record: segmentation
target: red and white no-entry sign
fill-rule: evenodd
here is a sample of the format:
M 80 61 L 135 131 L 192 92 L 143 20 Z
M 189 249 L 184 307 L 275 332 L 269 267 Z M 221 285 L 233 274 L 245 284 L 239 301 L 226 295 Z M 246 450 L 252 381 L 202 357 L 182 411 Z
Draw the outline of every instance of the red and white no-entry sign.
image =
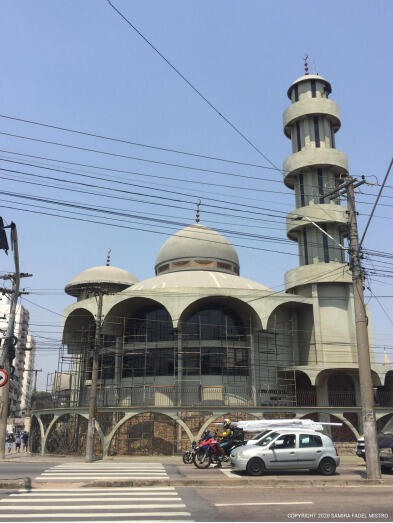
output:
M 0 387 L 4 386 L 8 381 L 8 374 L 6 370 L 1 368 L 0 369 Z

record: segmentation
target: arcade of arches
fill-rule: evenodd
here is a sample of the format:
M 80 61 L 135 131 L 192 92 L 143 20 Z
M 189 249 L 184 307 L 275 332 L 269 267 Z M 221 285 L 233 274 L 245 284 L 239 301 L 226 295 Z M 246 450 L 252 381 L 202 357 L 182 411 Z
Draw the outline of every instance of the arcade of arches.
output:
M 315 421 L 339 423 L 343 425 L 330 427 L 328 431 L 335 443 L 345 445 L 350 443 L 354 444 L 359 434 L 357 414 L 349 411 L 335 414 L 311 410 L 305 414 L 296 416 L 294 412 L 272 411 L 267 412 L 233 411 L 214 411 L 144 412 L 135 413 L 119 412 L 102 412 L 98 414 L 95 435 L 95 452 L 97 456 L 142 455 L 174 455 L 183 452 L 189 448 L 192 441 L 198 439 L 204 430 L 214 431 L 221 428 L 217 423 L 226 418 L 237 420 L 257 419 L 263 417 L 272 419 L 297 417 L 311 419 Z M 68 413 L 60 415 L 43 413 L 35 413 L 32 418 L 30 444 L 32 453 L 49 454 L 66 454 L 84 455 L 86 447 L 86 436 L 87 414 Z M 392 418 L 393 414 L 389 413 L 379 418 L 378 423 L 379 431 Z M 251 437 L 250 433 L 245 437 Z

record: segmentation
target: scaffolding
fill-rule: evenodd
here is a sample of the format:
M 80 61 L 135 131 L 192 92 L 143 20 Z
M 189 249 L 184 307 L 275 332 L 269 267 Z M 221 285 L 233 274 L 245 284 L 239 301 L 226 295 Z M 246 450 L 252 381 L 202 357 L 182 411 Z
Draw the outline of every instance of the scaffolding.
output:
M 202 319 L 174 330 L 171 323 L 161 320 L 147 321 L 143 319 L 122 317 L 105 323 L 99 359 L 98 396 L 98 407 L 171 406 L 201 406 L 226 405 L 230 407 L 275 406 L 296 407 L 295 340 L 292 324 L 276 321 L 269 330 L 254 330 L 251 317 L 247 327 L 230 324 L 226 321 L 218 325 L 204 324 Z M 52 395 L 55 407 L 87 407 L 91 381 L 91 365 L 94 346 L 95 323 L 91 321 L 77 332 L 72 332 L 72 351 L 64 345 L 59 349 L 58 368 L 48 379 L 47 389 Z

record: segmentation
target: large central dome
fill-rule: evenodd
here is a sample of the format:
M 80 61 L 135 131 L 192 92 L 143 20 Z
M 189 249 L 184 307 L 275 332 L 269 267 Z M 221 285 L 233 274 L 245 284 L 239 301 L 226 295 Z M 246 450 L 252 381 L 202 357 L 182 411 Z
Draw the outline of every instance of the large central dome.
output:
M 160 274 L 185 270 L 206 270 L 224 272 L 232 274 L 239 274 L 239 261 L 237 253 L 233 245 L 223 236 L 216 231 L 200 224 L 194 224 L 177 232 L 166 241 L 157 255 L 155 268 L 156 274 Z

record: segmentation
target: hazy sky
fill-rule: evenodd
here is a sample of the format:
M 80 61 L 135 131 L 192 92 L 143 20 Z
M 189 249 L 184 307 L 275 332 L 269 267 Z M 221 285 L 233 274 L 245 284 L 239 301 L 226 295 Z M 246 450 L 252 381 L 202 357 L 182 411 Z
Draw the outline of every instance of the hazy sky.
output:
M 155 256 L 168 235 L 178 228 L 166 225 L 159 228 L 136 218 L 111 223 L 159 231 L 161 235 L 29 213 L 20 209 L 77 216 L 46 203 L 4 195 L 3 191 L 120 209 L 136 214 L 153 213 L 155 218 L 173 217 L 180 223 L 194 222 L 194 202 L 202 198 L 201 217 L 204 224 L 233 231 L 250 231 L 285 240 L 285 220 L 251 213 L 254 220 L 244 219 L 246 209 L 261 213 L 263 208 L 286 212 L 294 207 L 294 195 L 280 183 L 281 174 L 277 171 L 202 159 L 81 136 L 0 118 L 0 131 L 145 159 L 257 177 L 253 180 L 93 153 L 0 135 L 0 192 L 1 215 L 18 226 L 22 270 L 35 275 L 22 283 L 33 290 L 24 303 L 31 312 L 31 331 L 37 335 L 38 351 L 37 368 L 44 368 L 38 383 L 43 388 L 47 372 L 55 368 L 62 309 L 74 300 L 63 293 L 64 284 L 85 268 L 104 264 L 108 247 L 112 249 L 112 264 L 130 271 L 141 280 L 153 276 Z M 332 83 L 332 97 L 341 107 L 342 127 L 336 138 L 336 146 L 347 154 L 353 176 L 367 175 L 369 181 L 381 180 L 390 161 L 392 109 L 391 26 L 393 3 L 388 1 L 251 1 L 112 0 L 166 57 L 257 145 L 273 163 L 280 166 L 290 151 L 290 143 L 282 133 L 282 113 L 288 104 L 286 89 L 303 71 L 303 54 L 309 53 L 311 72 L 317 71 Z M 3 0 L 0 33 L 0 113 L 143 143 L 262 165 L 270 165 L 226 124 L 116 15 L 105 0 Z M 3 161 L 17 156 L 13 152 L 185 180 L 162 180 L 134 174 L 110 174 L 147 188 L 125 186 L 126 191 L 160 195 L 150 187 L 180 192 L 191 196 L 160 194 L 182 201 L 155 200 L 155 204 L 138 202 L 134 199 L 153 202 L 152 197 L 118 194 L 123 200 L 56 189 L 28 182 L 82 189 L 64 182 L 32 177 L 37 174 L 110 187 L 110 183 Z M 283 273 L 298 264 L 296 244 L 238 238 L 228 233 L 233 243 L 280 251 L 284 254 L 238 247 L 242 275 L 276 289 L 283 289 Z M 365 241 L 366 248 L 392 252 L 393 188 L 387 188 Z M 393 355 L 392 323 L 374 299 L 370 300 L 375 341 Z M 240 213 L 228 210 L 230 203 L 208 215 L 207 197 L 250 205 Z M 363 186 L 368 195 L 358 195 L 361 229 L 377 189 Z M 393 295 L 393 280 L 381 277 L 372 279 L 372 291 L 378 296 Z M 12 258 L 1 253 L 0 270 L 13 270 Z M 379 298 L 389 315 L 393 317 L 391 297 Z M 53 166 L 53 161 L 21 158 L 17 161 Z M 237 188 L 206 186 L 205 182 L 237 186 Z M 93 168 L 80 168 L 85 174 L 94 172 Z

